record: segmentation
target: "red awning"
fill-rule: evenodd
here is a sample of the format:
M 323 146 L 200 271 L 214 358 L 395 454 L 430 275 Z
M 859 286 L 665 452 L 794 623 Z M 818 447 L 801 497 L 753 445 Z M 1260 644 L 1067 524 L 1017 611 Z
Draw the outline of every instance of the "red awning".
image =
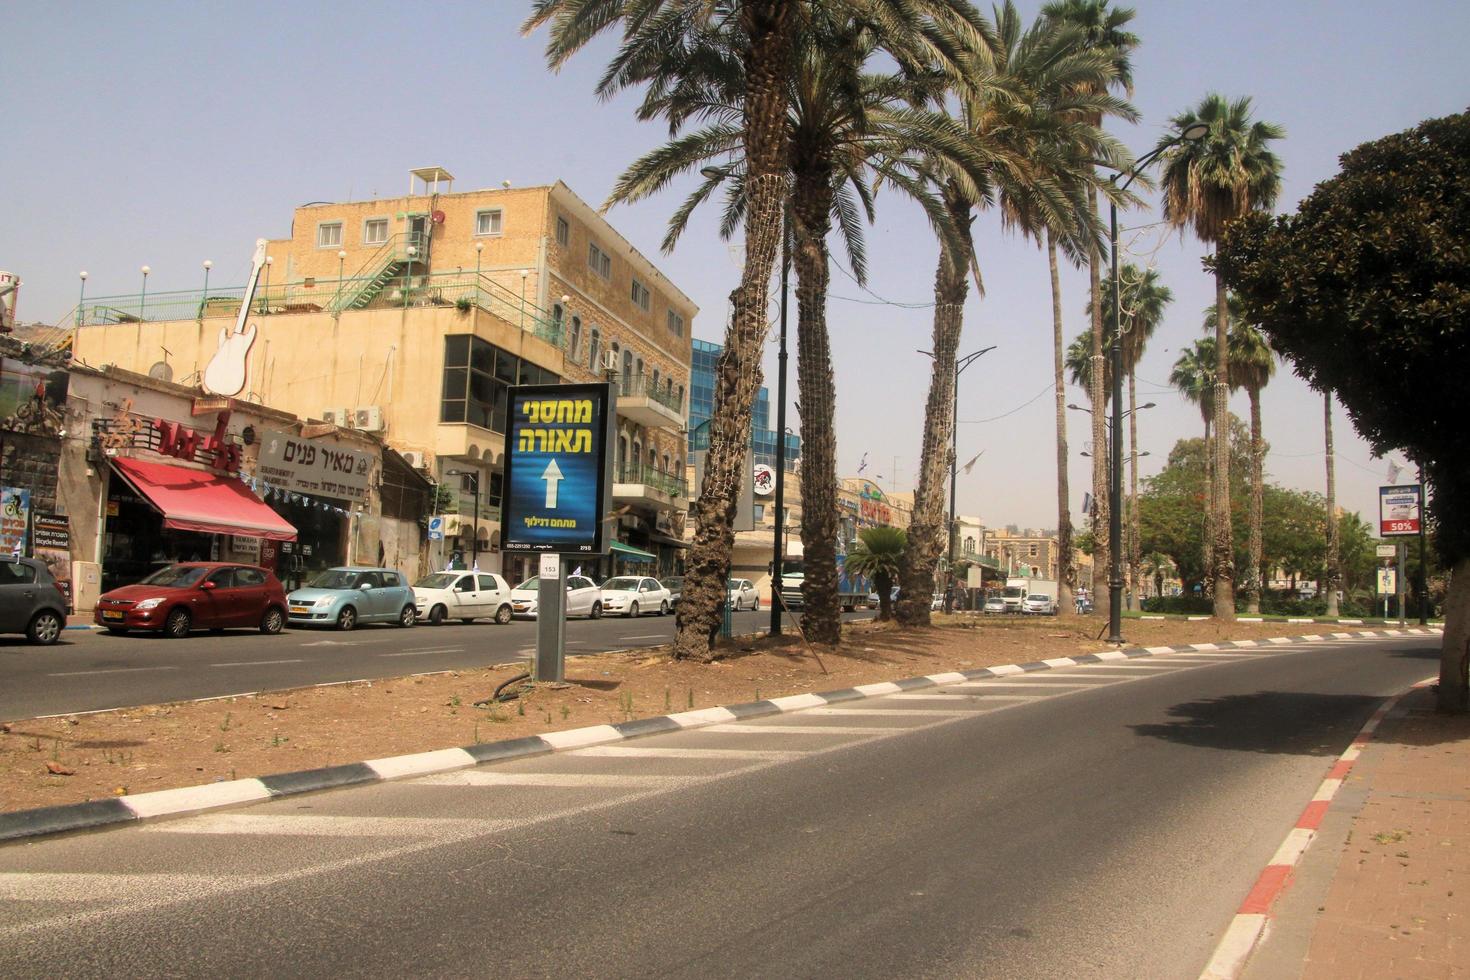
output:
M 118 473 L 164 517 L 164 525 L 169 528 L 207 533 L 262 537 L 270 540 L 293 541 L 298 537 L 296 528 L 278 515 L 248 489 L 239 479 L 174 465 L 116 457 L 111 462 Z

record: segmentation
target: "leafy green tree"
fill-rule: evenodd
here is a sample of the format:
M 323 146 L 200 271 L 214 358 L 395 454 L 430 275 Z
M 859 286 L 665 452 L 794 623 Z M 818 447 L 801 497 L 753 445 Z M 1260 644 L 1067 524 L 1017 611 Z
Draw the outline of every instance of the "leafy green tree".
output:
M 1272 220 L 1258 216 L 1228 231 L 1216 253 L 1216 274 L 1241 296 L 1251 321 L 1259 323 L 1272 343 L 1315 388 L 1332 392 L 1345 405 L 1357 431 L 1380 453 L 1401 447 L 1422 468 L 1433 491 L 1429 507 L 1440 557 L 1451 570 L 1437 699 L 1441 710 L 1463 712 L 1470 706 L 1470 460 L 1464 449 L 1465 366 L 1470 363 L 1470 197 L 1470 115 L 1461 112 L 1358 147 L 1342 157 L 1340 174 L 1318 185 L 1293 214 Z
M 887 621 L 892 617 L 891 598 L 893 584 L 900 572 L 907 538 L 906 530 L 889 526 L 879 526 L 860 529 L 858 539 L 847 556 L 843 567 L 850 574 L 863 575 L 871 578 L 879 598 L 879 621 Z
M 1284 136 L 1284 129 L 1273 124 L 1251 120 L 1251 99 L 1230 100 L 1212 93 L 1197 106 L 1174 117 L 1170 122 L 1178 133 L 1202 123 L 1209 128 L 1203 139 L 1178 143 L 1165 152 L 1162 183 L 1165 217 L 1177 226 L 1191 226 L 1200 240 L 1209 244 L 1217 243 L 1229 225 L 1247 213 L 1273 208 L 1281 183 L 1281 162 L 1267 144 Z M 1232 528 L 1228 498 L 1228 447 L 1222 443 L 1216 447 L 1215 522 L 1212 539 L 1215 617 L 1226 621 L 1234 618 L 1234 568 L 1232 560 Z M 1225 282 L 1216 277 L 1216 360 L 1214 407 L 1217 428 L 1223 428 L 1228 410 L 1228 324 Z
M 1203 564 L 1208 577 L 1213 579 L 1213 554 L 1212 546 L 1216 507 L 1221 506 L 1212 493 L 1215 461 L 1208 452 L 1215 443 L 1212 434 L 1216 419 L 1215 406 L 1216 393 L 1215 376 L 1218 364 L 1214 338 L 1199 338 L 1193 346 L 1184 350 L 1176 361 L 1168 380 L 1186 399 L 1198 407 L 1204 423 L 1204 445 L 1207 451 L 1207 459 L 1203 466 L 1204 498 L 1201 505 L 1205 530 Z

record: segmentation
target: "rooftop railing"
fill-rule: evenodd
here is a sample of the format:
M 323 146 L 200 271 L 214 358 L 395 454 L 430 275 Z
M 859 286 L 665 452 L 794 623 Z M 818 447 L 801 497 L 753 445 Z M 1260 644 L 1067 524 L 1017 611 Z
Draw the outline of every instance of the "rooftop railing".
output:
M 662 382 L 655 383 L 649 375 L 635 375 L 627 378 L 619 377 L 618 388 L 619 395 L 633 397 L 648 397 L 674 412 L 682 414 L 682 406 L 680 397 L 671 387 Z

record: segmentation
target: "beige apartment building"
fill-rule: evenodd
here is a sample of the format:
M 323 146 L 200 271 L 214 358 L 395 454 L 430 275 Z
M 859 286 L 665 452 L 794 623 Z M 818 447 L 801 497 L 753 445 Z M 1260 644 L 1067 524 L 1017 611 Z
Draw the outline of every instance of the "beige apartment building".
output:
M 516 580 L 528 573 L 529 559 L 499 553 L 499 518 L 507 393 L 510 385 L 611 380 L 617 382 L 617 434 L 613 503 L 618 538 L 613 557 L 583 571 L 596 577 L 626 568 L 668 573 L 679 567 L 687 506 L 685 428 L 695 304 L 566 184 L 454 191 L 450 173 L 438 167 L 413 171 L 406 196 L 350 202 L 316 202 L 295 208 L 287 237 L 267 240 L 265 267 L 240 333 L 235 334 L 245 287 L 211 285 L 207 290 L 90 298 L 74 312 L 73 356 L 84 364 L 113 366 L 196 387 L 230 358 L 241 385 L 234 397 L 314 420 L 373 433 L 435 481 L 450 488 L 443 541 L 428 544 L 436 568 L 456 552 Z

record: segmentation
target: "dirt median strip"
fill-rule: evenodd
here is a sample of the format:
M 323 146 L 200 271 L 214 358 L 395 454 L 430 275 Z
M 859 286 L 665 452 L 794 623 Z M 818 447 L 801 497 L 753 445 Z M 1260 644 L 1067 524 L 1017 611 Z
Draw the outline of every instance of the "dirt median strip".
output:
M 51 807 L 259 777 L 274 791 L 357 782 L 363 762 L 462 746 L 478 763 L 506 757 L 508 743 L 545 747 L 541 734 L 611 725 L 624 737 L 664 730 L 662 718 L 727 704 L 735 717 L 776 700 L 826 691 L 825 704 L 870 694 L 862 686 L 888 683 L 904 691 L 933 684 L 921 678 L 1020 663 L 1017 673 L 1049 668 L 1048 658 L 1090 662 L 1107 647 L 1094 639 L 1097 620 L 1073 621 L 994 621 L 905 630 L 871 622 L 848 627 L 841 647 L 820 649 L 825 674 L 797 637 L 735 639 L 723 649 L 726 658 L 709 665 L 671 661 L 664 649 L 570 657 L 565 688 L 537 687 L 513 703 L 476 707 L 497 685 L 520 671 L 521 664 L 214 699 L 9 722 L 0 735 L 0 810 L 12 811 Z M 1223 629 L 1212 622 L 1140 622 L 1130 624 L 1129 641 L 1142 645 L 1209 643 L 1280 636 L 1281 624 L 1239 624 Z

